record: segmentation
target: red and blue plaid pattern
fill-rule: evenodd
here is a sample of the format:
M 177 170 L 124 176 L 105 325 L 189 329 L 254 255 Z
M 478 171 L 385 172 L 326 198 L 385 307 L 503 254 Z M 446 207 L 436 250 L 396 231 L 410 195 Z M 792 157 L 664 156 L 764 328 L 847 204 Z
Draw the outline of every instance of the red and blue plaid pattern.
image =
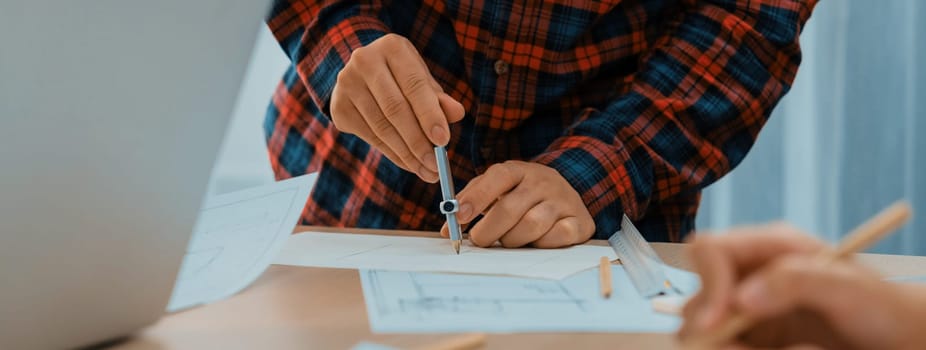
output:
M 581 195 L 597 225 L 595 238 L 606 238 L 618 229 L 622 213 L 627 213 L 650 241 L 678 241 L 693 229 L 701 189 L 730 171 L 744 158 L 775 105 L 790 88 L 801 58 L 798 37 L 817 0 L 606 0 L 462 1 L 414 0 L 375 1 L 277 0 L 268 17 L 268 25 L 293 63 L 275 93 L 264 124 L 273 169 L 279 179 L 320 171 L 318 183 L 303 213 L 304 223 L 313 225 L 438 230 L 444 219 L 438 212 L 439 188 L 401 170 L 359 138 L 338 132 L 328 119 L 328 105 L 337 76 L 354 50 L 392 32 L 408 38 L 419 50 L 435 78 L 449 95 L 462 102 L 468 114 L 462 122 L 452 125 L 449 155 L 457 191 L 490 165 L 507 160 L 531 160 L 557 169 Z

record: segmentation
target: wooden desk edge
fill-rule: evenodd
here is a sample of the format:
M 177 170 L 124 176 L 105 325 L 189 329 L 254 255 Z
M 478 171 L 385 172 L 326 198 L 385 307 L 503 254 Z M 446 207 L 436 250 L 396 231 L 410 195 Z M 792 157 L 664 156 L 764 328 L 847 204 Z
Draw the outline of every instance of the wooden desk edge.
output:
M 245 347 L 252 346 L 283 348 L 304 348 L 311 345 L 323 347 L 342 347 L 364 339 L 403 347 L 439 339 L 443 335 L 420 335 L 372 334 L 368 327 L 357 275 L 344 270 L 282 266 L 276 265 L 267 270 L 256 282 L 239 294 L 213 304 L 166 316 L 158 323 L 146 329 L 138 336 L 118 347 L 133 349 Z M 506 348 L 522 346 L 536 346 L 540 348 L 595 348 L 610 344 L 622 344 L 617 348 L 671 348 L 673 343 L 670 335 L 602 333 L 521 333 L 515 334 L 493 334 L 489 336 L 488 348 Z M 926 273 L 926 257 L 918 257 L 862 254 L 859 259 L 891 276 L 913 275 Z M 300 226 L 295 228 L 295 234 L 309 231 L 320 232 L 378 234 L 435 237 L 438 233 L 425 231 L 358 229 Z M 689 267 L 682 254 L 683 244 L 667 243 L 654 243 L 654 248 L 668 264 L 683 268 Z M 345 311 L 333 313 L 328 310 L 324 319 L 316 319 L 310 310 L 324 310 L 328 308 Z M 332 278 L 331 285 L 317 283 L 317 278 Z M 607 245 L 605 240 L 593 240 L 588 244 Z M 317 297 L 305 298 L 306 294 Z

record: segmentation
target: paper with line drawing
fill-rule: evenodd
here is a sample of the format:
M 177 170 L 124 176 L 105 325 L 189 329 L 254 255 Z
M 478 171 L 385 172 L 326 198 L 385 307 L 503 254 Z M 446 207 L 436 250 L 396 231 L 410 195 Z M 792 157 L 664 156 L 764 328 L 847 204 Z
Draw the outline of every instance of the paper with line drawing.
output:
M 600 257 L 606 256 L 617 259 L 611 247 L 584 245 L 561 249 L 530 249 L 478 248 L 466 241 L 460 255 L 454 254 L 448 239 L 436 238 L 307 232 L 292 236 L 274 262 L 275 264 L 338 268 L 364 268 L 385 270 L 445 272 L 518 276 L 551 279 L 560 279 L 597 265 Z
M 167 311 L 173 311 L 218 300 L 232 295 L 248 286 L 265 270 L 291 234 L 297 222 L 316 179 L 316 173 L 260 187 L 218 196 L 207 200 L 201 211 L 179 273 Z
M 638 294 L 621 266 L 612 266 L 613 293 L 610 299 L 603 299 L 600 294 L 597 269 L 588 270 L 560 281 L 512 277 L 368 270 L 361 270 L 360 275 L 371 328 L 375 332 L 384 333 L 479 332 L 507 333 L 513 332 L 674 332 L 681 322 L 677 317 L 657 313 L 653 311 L 649 300 Z M 697 276 L 682 270 L 667 268 L 667 275 L 674 281 L 682 281 L 685 290 L 698 290 Z

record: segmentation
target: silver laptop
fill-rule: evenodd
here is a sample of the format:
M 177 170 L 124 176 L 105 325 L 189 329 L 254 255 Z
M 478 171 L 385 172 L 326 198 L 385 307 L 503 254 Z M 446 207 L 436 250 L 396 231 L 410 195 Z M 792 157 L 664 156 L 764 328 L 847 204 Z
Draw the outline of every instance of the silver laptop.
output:
M 146 1 L 91 0 L 77 1 L 16 0 L 0 2 L 0 349 L 62 348 L 88 345 L 125 335 L 157 320 L 164 313 L 234 101 L 269 0 L 168 0 Z

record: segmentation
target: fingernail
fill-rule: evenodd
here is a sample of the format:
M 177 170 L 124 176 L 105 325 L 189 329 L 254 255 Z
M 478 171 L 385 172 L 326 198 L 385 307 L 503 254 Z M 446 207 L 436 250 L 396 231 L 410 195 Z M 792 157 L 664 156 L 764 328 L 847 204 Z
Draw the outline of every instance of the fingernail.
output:
M 447 144 L 449 140 L 449 136 L 442 126 L 438 125 L 434 125 L 432 128 L 431 133 L 432 138 L 438 145 L 443 146 Z
M 472 213 L 472 206 L 468 203 L 464 203 L 460 205 L 459 214 L 460 220 L 464 222 L 469 222 L 467 221 L 471 220 L 470 216 Z
M 757 309 L 764 309 L 767 305 L 769 301 L 768 296 L 768 288 L 766 283 L 762 280 L 758 278 L 745 281 L 737 297 L 741 307 Z

